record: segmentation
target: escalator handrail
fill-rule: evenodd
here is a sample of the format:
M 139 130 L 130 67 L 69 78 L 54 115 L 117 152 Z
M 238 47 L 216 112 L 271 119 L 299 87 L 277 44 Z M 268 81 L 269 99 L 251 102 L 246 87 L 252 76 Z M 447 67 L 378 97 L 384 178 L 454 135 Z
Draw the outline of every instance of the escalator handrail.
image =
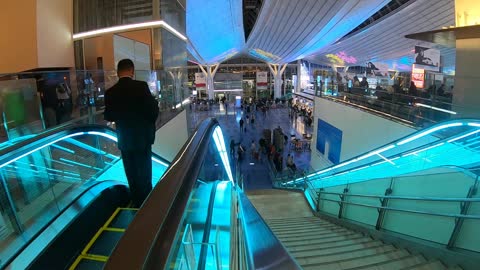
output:
M 218 124 L 217 120 L 212 117 L 202 122 L 198 128 L 179 152 L 168 169 L 163 176 L 161 180 L 155 187 L 140 209 L 115 248 L 106 264 L 104 269 L 164 269 L 168 261 L 169 254 L 175 243 L 177 232 L 180 227 L 190 196 L 203 164 L 204 157 L 207 153 L 209 144 L 212 140 L 212 135 Z
M 243 236 L 245 241 L 247 261 L 248 265 L 247 269 L 274 269 L 287 270 L 302 269 L 293 257 L 278 239 L 266 222 L 261 216 L 246 195 L 239 188 L 238 190 L 239 216 L 241 216 L 241 224 L 243 232 Z
M 480 119 L 466 118 L 457 119 L 443 122 L 438 124 L 431 126 L 426 129 L 420 130 L 383 145 L 365 153 L 356 156 L 342 162 L 338 164 L 330 166 L 331 167 L 324 168 L 316 172 L 308 174 L 307 177 L 308 181 L 317 180 L 319 176 L 325 174 L 319 172 L 325 171 L 325 173 L 332 168 L 341 168 L 343 164 L 349 164 L 360 158 L 368 153 L 374 152 L 385 148 L 391 145 L 395 145 L 398 143 L 411 137 L 412 138 L 428 130 L 432 130 L 438 127 L 458 123 L 473 123 L 480 124 Z M 339 170 L 334 173 L 340 173 L 346 170 Z M 426 135 L 435 136 L 435 132 Z M 408 149 L 403 152 L 409 151 Z M 353 169 L 352 167 L 347 170 Z M 442 129 L 438 130 L 435 131 L 444 130 Z M 441 140 L 445 138 L 439 138 Z M 309 179 L 313 177 L 315 179 Z M 359 166 L 366 165 L 364 164 Z M 459 126 L 454 126 L 457 127 Z
M 93 131 L 100 132 L 104 132 L 108 134 L 116 137 L 116 131 L 109 127 L 103 125 L 91 124 L 79 124 L 77 125 L 70 125 L 57 129 L 50 130 L 33 137 L 24 140 L 0 150 L 0 167 L 4 167 L 2 165 L 11 160 L 23 155 L 27 153 L 34 152 L 35 149 L 41 149 L 47 144 L 59 139 L 65 136 L 71 135 L 80 132 L 89 132 Z M 166 164 L 170 164 L 170 161 L 169 161 L 155 153 L 152 153 L 153 156 Z

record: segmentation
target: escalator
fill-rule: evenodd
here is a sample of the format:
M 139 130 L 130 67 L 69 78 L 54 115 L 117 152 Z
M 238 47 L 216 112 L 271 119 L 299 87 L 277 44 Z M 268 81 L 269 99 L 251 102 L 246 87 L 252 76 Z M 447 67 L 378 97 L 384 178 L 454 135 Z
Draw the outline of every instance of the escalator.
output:
M 19 142 L 0 151 L 0 174 L 2 182 L 0 189 L 0 235 L 1 255 L 0 268 L 19 269 L 65 269 L 67 265 L 72 263 L 91 238 L 95 236 L 99 228 L 104 228 L 103 232 L 119 232 L 125 228 L 134 215 L 134 211 L 128 209 L 129 201 L 128 186 L 116 141 L 115 132 L 107 127 L 92 125 L 66 127 L 48 132 Z M 167 169 L 169 162 L 153 153 L 152 164 L 153 170 L 152 185 L 156 184 Z M 98 239 L 110 238 L 114 240 L 116 236 L 106 236 L 99 234 Z M 97 254 L 95 249 L 93 253 L 98 258 L 106 254 Z M 111 223 L 101 226 L 112 217 Z M 91 254 L 89 250 L 84 250 L 86 254 Z

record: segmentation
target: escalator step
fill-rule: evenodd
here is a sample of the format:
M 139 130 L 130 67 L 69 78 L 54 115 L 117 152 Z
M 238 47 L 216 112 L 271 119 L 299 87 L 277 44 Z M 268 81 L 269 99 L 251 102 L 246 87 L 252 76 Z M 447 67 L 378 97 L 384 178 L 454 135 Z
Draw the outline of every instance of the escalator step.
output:
M 93 260 L 86 258 L 82 258 L 78 264 L 74 269 L 77 270 L 102 270 L 105 264 L 105 262 L 94 260 Z
M 108 257 L 111 253 L 123 234 L 123 232 L 112 231 L 108 230 L 103 230 L 93 244 L 86 252 L 87 254 L 97 256 L 104 256 Z
M 118 213 L 110 223 L 106 225 L 107 227 L 114 228 L 126 229 L 131 222 L 134 218 L 138 210 L 134 209 L 121 209 Z

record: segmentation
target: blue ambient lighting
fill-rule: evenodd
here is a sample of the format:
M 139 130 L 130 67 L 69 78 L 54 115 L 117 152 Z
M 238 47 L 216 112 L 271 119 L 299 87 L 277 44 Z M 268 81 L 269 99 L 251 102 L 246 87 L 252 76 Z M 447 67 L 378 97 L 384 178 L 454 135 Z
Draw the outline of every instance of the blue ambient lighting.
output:
M 442 125 L 428 129 L 425 131 L 413 136 L 401 141 L 402 142 L 397 143 L 399 146 L 417 139 L 423 137 L 436 131 L 450 127 L 462 126 L 464 124 L 460 122 L 461 123 L 454 123 Z
M 70 134 L 62 137 L 58 139 L 40 146 L 29 151 L 23 154 L 4 163 L 0 165 L 0 169 L 22 158 L 31 154 L 32 153 L 58 142 L 65 139 L 77 136 L 83 135 L 86 133 L 82 132 L 77 132 L 79 133 Z
M 227 152 L 226 149 L 222 131 L 220 127 L 221 126 L 217 126 L 214 131 L 212 135 L 217 149 L 219 153 L 228 177 L 231 182 L 233 182 L 233 176 L 231 170 Z

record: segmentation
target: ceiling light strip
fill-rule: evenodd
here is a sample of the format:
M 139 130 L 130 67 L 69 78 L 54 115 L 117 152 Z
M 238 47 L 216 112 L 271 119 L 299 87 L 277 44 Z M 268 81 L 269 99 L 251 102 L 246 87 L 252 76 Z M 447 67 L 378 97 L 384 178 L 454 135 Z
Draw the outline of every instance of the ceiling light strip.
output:
M 171 26 L 162 20 L 154 21 L 148 22 L 123 25 L 94 30 L 75 34 L 73 34 L 73 40 L 78 40 L 91 37 L 98 36 L 104 34 L 111 33 L 115 33 L 128 30 L 135 30 L 149 28 L 157 26 L 160 26 L 164 28 L 181 39 L 185 41 L 187 40 L 187 37 L 182 34 Z

